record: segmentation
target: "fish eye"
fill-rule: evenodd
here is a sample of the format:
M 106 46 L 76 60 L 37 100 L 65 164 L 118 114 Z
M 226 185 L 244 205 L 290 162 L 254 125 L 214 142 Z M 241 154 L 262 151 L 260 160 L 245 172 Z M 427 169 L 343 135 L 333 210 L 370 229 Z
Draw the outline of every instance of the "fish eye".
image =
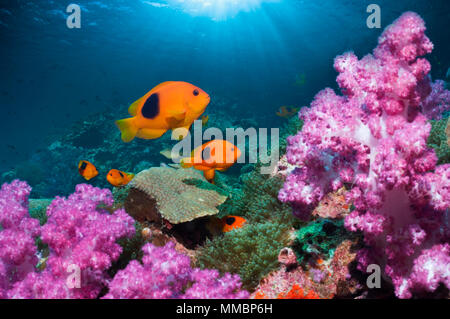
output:
M 194 97 L 195 96 L 198 96 L 199 94 L 199 90 L 197 89 L 196 88 L 193 92 Z

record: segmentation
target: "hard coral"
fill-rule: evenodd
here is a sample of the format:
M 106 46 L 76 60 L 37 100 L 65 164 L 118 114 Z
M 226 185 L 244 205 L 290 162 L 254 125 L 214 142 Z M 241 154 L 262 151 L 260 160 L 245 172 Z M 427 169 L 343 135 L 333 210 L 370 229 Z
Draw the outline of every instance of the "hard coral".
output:
M 449 106 L 445 103 L 429 104 L 427 98 L 434 87 L 428 76 L 430 65 L 428 61 L 420 56 L 431 52 L 433 45 L 424 33 L 426 25 L 416 13 L 406 12 L 386 29 L 380 37 L 373 55 L 368 55 L 360 60 L 351 52 L 335 58 L 334 68 L 339 72 L 337 81 L 345 96 L 338 96 L 332 89 L 325 89 L 317 95 L 309 108 L 303 108 L 299 114 L 304 121 L 302 132 L 288 138 L 287 160 L 297 167 L 287 178 L 278 198 L 282 201 L 292 203 L 296 216 L 306 218 L 310 211 L 328 192 L 337 190 L 345 184 L 351 189 L 347 194 L 347 199 L 352 201 L 356 209 L 346 217 L 345 225 L 352 231 L 362 231 L 368 247 L 358 253 L 361 270 L 365 270 L 369 263 L 379 263 L 393 282 L 397 297 L 408 298 L 416 291 L 434 291 L 438 282 L 450 287 L 448 280 L 450 264 L 445 258 L 450 235 L 448 228 L 448 211 L 450 204 L 450 163 L 436 167 L 437 158 L 434 151 L 425 144 L 431 129 L 426 115 L 434 116 Z M 431 260 L 431 256 L 439 257 L 441 261 L 446 263 L 439 266 Z
M 195 180 L 206 181 L 203 176 L 196 171 L 191 169 L 175 169 L 167 167 L 155 167 L 142 171 L 134 177 L 130 184 L 130 191 L 127 199 L 125 202 L 125 210 L 139 221 L 149 220 L 150 221 L 159 221 L 161 218 L 168 221 L 172 224 L 178 224 L 194 220 L 201 217 L 214 215 L 218 213 L 217 206 L 221 204 L 226 200 L 226 196 L 217 192 L 214 188 L 209 189 L 198 187 L 190 181 Z
M 143 247 L 144 255 L 142 260 L 142 264 L 137 261 L 131 261 L 129 265 L 123 270 L 119 271 L 109 285 L 109 291 L 105 298 L 112 299 L 124 298 L 132 299 L 177 298 L 184 298 L 188 299 L 195 298 L 223 298 L 227 299 L 238 298 L 248 298 L 248 293 L 240 288 L 239 276 L 226 274 L 222 277 L 219 276 L 219 272 L 215 270 L 203 270 L 190 268 L 190 258 L 175 251 L 173 243 L 169 243 L 163 247 L 157 247 L 149 243 Z

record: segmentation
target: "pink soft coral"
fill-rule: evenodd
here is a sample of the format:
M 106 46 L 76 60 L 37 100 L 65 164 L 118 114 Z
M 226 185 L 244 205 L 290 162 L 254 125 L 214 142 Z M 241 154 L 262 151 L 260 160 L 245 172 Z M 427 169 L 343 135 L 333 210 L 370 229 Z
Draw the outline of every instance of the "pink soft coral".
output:
M 1 187 L 0 194 L 0 294 L 0 298 L 6 298 L 8 292 L 12 287 L 14 283 L 23 280 L 26 275 L 31 271 L 33 271 L 38 259 L 36 255 L 37 251 L 34 240 L 40 233 L 39 221 L 30 217 L 28 213 L 28 197 L 31 189 L 26 183 L 16 180 L 9 184 L 5 184 Z
M 66 198 L 56 198 L 47 210 L 48 222 L 40 229 L 38 220 L 29 217 L 27 203 L 30 187 L 24 182 L 14 181 L 10 185 L 4 184 L 0 193 L 0 221 L 3 229 L 0 233 L 0 285 L 2 289 L 0 297 L 7 298 L 95 298 L 107 284 L 108 277 L 106 271 L 119 256 L 122 250 L 116 242 L 116 239 L 134 234 L 134 220 L 121 209 L 112 214 L 97 208 L 99 204 L 111 205 L 113 200 L 110 190 L 103 190 L 84 184 L 77 186 L 75 193 Z M 35 268 L 37 261 L 37 252 L 33 239 L 40 234 L 43 242 L 49 245 L 49 254 L 44 271 L 38 273 Z M 81 287 L 72 289 L 69 284 L 70 276 L 75 269 L 79 270 Z
M 352 52 L 336 57 L 334 67 L 339 73 L 337 81 L 345 96 L 338 96 L 332 89 L 326 89 L 317 94 L 310 108 L 303 108 L 299 115 L 304 121 L 302 132 L 288 138 L 287 157 L 289 163 L 298 166 L 287 178 L 278 198 L 282 201 L 291 203 L 297 216 L 305 219 L 312 209 L 328 192 L 337 190 L 344 185 L 351 189 L 346 196 L 348 201 L 353 203 L 356 209 L 346 217 L 346 227 L 353 231 L 363 231 L 368 248 L 359 252 L 360 267 L 365 270 L 369 262 L 383 265 L 386 273 L 395 285 L 397 297 L 410 298 L 413 291 L 433 291 L 439 282 L 448 286 L 450 267 L 448 260 L 448 243 L 450 236 L 448 228 L 448 214 L 450 203 L 450 163 L 436 168 L 437 156 L 426 144 L 430 129 L 427 116 L 438 117 L 438 113 L 448 108 L 448 91 L 437 90 L 435 96 L 429 96 L 439 83 L 433 85 L 429 77 L 430 65 L 427 60 L 417 57 L 431 52 L 433 45 L 424 33 L 425 27 L 423 20 L 415 13 L 407 12 L 385 29 L 373 54 L 359 60 Z M 433 266 L 430 259 L 434 255 L 446 262 L 440 268 Z
M 174 244 L 170 242 L 163 247 L 157 247 L 151 244 L 147 244 L 143 247 L 144 255 L 142 264 L 136 261 L 131 261 L 125 269 L 118 272 L 110 284 L 109 293 L 104 297 L 108 299 L 152 299 L 159 298 L 211 299 L 216 298 L 226 299 L 243 298 L 247 298 L 249 294 L 245 291 L 240 289 L 240 278 L 236 275 L 226 274 L 222 277 L 219 276 L 219 272 L 215 270 L 202 270 L 195 268 L 191 268 L 189 257 L 179 253 L 174 248 Z

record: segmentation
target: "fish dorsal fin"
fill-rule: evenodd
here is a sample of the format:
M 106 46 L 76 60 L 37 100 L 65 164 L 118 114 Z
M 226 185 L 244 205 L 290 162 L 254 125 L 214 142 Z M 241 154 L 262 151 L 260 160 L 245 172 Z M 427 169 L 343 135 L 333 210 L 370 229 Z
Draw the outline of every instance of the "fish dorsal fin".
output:
M 161 89 L 161 88 L 171 84 L 176 83 L 176 81 L 165 81 L 167 82 L 163 82 L 154 87 L 151 91 L 152 92 L 156 91 L 157 90 Z
M 145 95 L 144 97 L 142 97 L 133 103 L 129 106 L 128 111 L 131 116 L 136 116 L 139 105 L 141 105 L 143 100 L 144 100 Z

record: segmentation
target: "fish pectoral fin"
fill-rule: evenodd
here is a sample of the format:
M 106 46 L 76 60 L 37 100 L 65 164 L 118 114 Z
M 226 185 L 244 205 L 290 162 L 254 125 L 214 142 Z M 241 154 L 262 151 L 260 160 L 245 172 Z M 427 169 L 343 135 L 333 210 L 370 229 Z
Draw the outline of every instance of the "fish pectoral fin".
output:
M 121 132 L 121 137 L 124 142 L 129 142 L 134 139 L 137 134 L 138 130 L 134 123 L 134 118 L 127 118 L 129 119 L 124 119 L 116 121 L 117 126 Z
M 140 138 L 147 139 L 155 139 L 160 137 L 168 130 L 162 129 L 155 129 L 143 128 L 138 130 L 136 136 Z
M 204 177 L 210 182 L 214 184 L 215 171 L 214 169 L 211 169 L 203 171 Z
M 174 128 L 180 127 L 184 122 L 184 117 L 180 119 L 178 119 L 175 117 L 168 117 L 166 120 L 166 121 L 169 126 L 169 127 Z
M 184 120 L 184 119 L 186 115 L 186 109 L 182 108 L 184 109 L 171 109 L 167 111 L 168 117 L 170 118 L 172 117 L 176 119 L 177 120 Z

